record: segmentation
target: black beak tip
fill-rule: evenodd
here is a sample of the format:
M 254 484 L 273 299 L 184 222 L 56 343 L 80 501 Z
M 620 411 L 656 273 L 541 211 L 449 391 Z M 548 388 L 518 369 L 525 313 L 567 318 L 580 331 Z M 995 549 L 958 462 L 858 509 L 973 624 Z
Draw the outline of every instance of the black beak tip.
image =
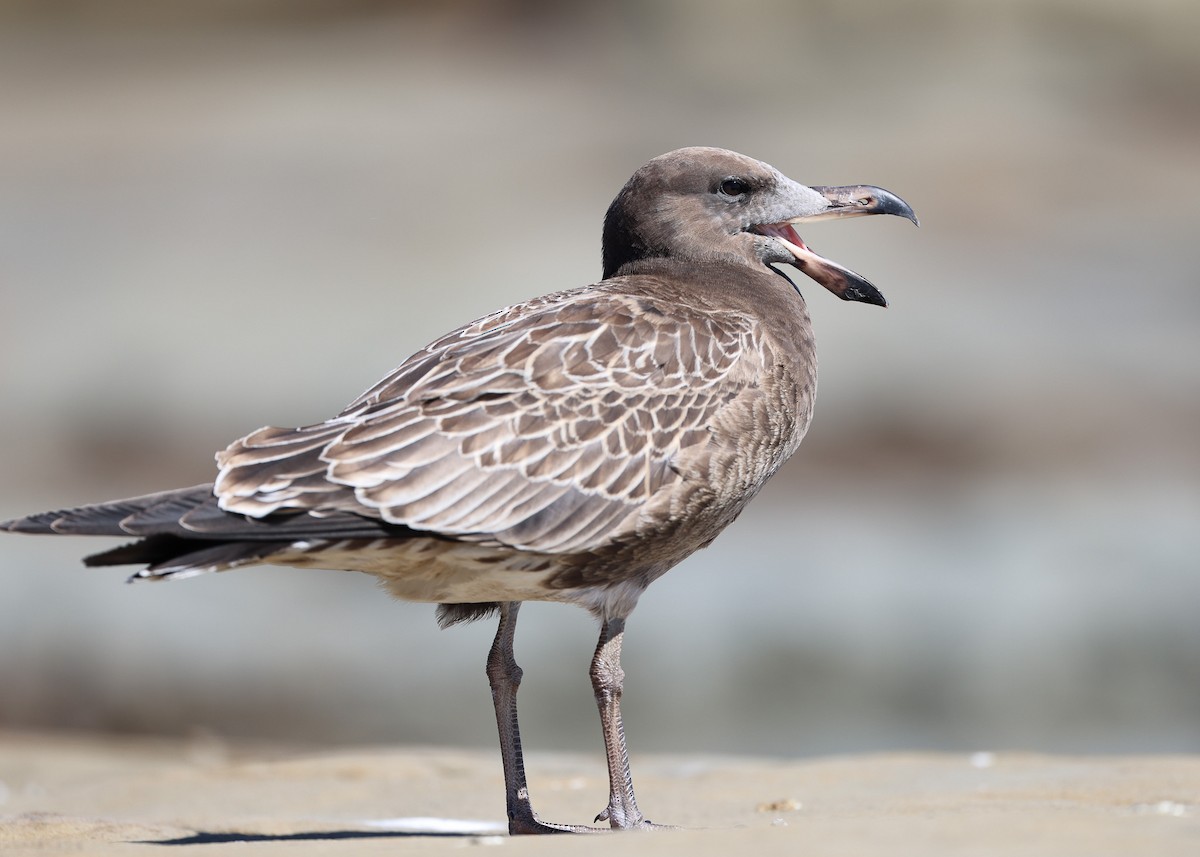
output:
M 886 308 L 888 304 L 887 300 L 878 289 L 866 281 L 862 280 L 849 286 L 840 296 L 844 300 L 865 303 Z
M 903 217 L 919 228 L 920 223 L 912 208 L 904 200 L 889 192 L 880 189 L 877 199 L 877 212 Z

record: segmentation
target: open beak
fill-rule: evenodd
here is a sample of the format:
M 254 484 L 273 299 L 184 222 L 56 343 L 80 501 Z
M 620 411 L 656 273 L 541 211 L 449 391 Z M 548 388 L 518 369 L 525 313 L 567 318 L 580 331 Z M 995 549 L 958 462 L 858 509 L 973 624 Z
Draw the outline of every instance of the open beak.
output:
M 864 302 L 880 306 L 887 306 L 886 300 L 876 287 L 860 275 L 812 251 L 799 236 L 792 224 L 829 219 L 879 214 L 890 214 L 904 217 L 919 226 L 918 221 L 910 206 L 897 196 L 881 188 L 863 185 L 834 187 L 811 187 L 828 201 L 828 208 L 817 213 L 796 217 L 779 223 L 756 226 L 753 231 L 780 239 L 795 258 L 793 264 L 808 276 L 842 299 Z

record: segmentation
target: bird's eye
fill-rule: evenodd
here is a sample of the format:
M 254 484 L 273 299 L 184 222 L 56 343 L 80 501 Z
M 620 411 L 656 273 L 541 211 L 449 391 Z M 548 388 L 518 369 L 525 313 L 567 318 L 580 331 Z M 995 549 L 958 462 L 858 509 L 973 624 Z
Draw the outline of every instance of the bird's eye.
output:
M 736 177 L 728 177 L 721 182 L 719 189 L 722 194 L 729 197 L 739 197 L 749 192 L 751 188 L 748 182 L 743 179 Z

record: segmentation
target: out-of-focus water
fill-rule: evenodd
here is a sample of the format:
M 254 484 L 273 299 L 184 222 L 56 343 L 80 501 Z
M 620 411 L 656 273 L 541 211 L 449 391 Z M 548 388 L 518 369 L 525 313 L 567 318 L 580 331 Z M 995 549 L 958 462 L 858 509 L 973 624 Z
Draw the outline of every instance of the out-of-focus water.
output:
M 434 335 L 507 302 L 597 278 L 601 213 L 628 174 L 651 156 L 684 144 L 742 149 L 811 184 L 876 183 L 902 194 L 922 217 L 921 231 L 901 221 L 818 224 L 804 238 L 876 282 L 893 303 L 886 311 L 839 302 L 801 279 L 817 328 L 823 370 L 815 426 L 795 460 L 726 536 L 651 587 L 628 626 L 626 716 L 633 750 L 733 750 L 791 754 L 910 747 L 1139 751 L 1200 750 L 1200 525 L 1200 249 L 1193 237 L 1199 185 L 1200 18 L 1190 4 L 1161 2 L 1130 10 L 1062 1 L 1036 4 L 763 4 L 757 13 L 778 23 L 747 36 L 722 4 L 656 4 L 527 17 L 479 6 L 473 15 L 392 9 L 291 18 L 264 2 L 261 17 L 14 19 L 0 36 L 0 298 L 0 517 L 209 480 L 212 451 L 256 426 L 321 420 Z M 3 537 L 0 555 L 0 725 L 179 732 L 192 729 L 303 740 L 491 743 L 493 728 L 483 667 L 491 626 L 437 631 L 429 606 L 394 604 L 362 576 L 266 568 L 167 585 L 119 586 L 120 571 L 76 568 L 90 541 Z M 600 745 L 586 672 L 596 628 L 580 610 L 530 604 L 518 635 L 527 741 L 532 748 Z

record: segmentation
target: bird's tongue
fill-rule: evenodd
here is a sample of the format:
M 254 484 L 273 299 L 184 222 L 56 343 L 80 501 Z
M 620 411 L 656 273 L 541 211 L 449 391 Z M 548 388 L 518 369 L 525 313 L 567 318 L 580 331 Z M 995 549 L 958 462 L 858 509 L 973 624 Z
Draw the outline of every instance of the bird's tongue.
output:
M 769 224 L 758 227 L 756 231 L 762 234 L 780 238 L 789 244 L 794 245 L 803 250 L 807 250 L 808 248 L 790 223 L 781 223 L 777 224 Z
M 803 241 L 789 222 L 759 225 L 753 231 L 779 239 L 794 256 L 794 265 L 808 276 L 844 300 L 853 300 L 886 306 L 886 301 L 876 288 L 860 275 L 812 251 Z

